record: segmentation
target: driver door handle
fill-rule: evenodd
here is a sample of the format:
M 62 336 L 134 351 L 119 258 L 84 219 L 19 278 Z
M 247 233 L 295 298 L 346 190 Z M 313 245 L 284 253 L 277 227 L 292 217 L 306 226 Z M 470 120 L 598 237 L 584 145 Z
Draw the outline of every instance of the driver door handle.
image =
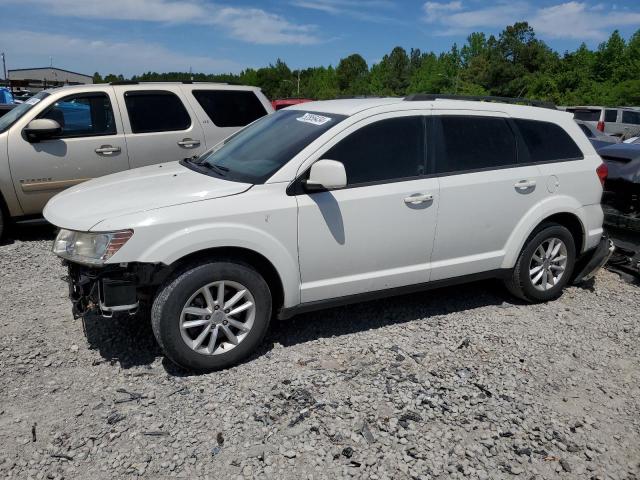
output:
M 418 205 L 423 203 L 432 201 L 433 200 L 433 196 L 434 195 L 425 193 L 423 194 L 415 194 L 404 198 L 404 202 L 409 205 Z
M 115 148 L 111 145 L 103 145 L 98 148 L 94 149 L 96 153 L 102 155 L 112 155 L 112 154 L 121 152 L 121 148 L 117 146 Z
M 194 139 L 189 138 L 185 138 L 180 141 L 177 142 L 178 145 L 185 148 L 194 148 L 199 146 L 201 141 Z
M 535 187 L 536 185 L 536 181 L 534 180 L 521 180 L 514 185 L 515 188 L 520 190 L 524 190 Z

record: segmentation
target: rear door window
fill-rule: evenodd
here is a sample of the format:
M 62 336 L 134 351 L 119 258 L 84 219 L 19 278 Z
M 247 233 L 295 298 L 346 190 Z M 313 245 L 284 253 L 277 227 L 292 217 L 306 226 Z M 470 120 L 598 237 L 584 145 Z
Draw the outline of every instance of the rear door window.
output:
M 523 162 L 544 162 L 577 159 L 583 158 L 582 152 L 566 131 L 558 125 L 553 123 L 533 120 L 515 119 L 515 123 L 520 133 L 526 148 L 523 153 L 529 157 L 521 160 Z
M 340 161 L 345 165 L 348 186 L 378 182 L 388 182 L 415 177 L 425 174 L 425 124 L 422 116 L 412 116 L 386 119 L 364 126 L 343 139 L 324 154 L 323 158 Z
M 617 120 L 617 110 L 613 109 L 608 109 L 606 110 L 605 111 L 605 122 L 616 122 Z
M 116 128 L 113 110 L 108 96 L 103 93 L 91 93 L 63 98 L 58 101 L 38 117 L 54 120 L 62 127 L 62 133 L 59 138 L 111 135 L 116 134 Z
M 222 127 L 239 127 L 244 126 L 267 114 L 266 110 L 258 98 L 253 91 L 227 90 L 193 90 L 192 94 L 213 123 L 217 126 Z
M 131 91 L 125 92 L 124 97 L 132 132 L 133 133 L 143 133 L 187 130 L 191 125 L 191 119 L 181 100 L 173 92 L 156 90 L 158 91 Z
M 623 110 L 622 113 L 622 123 L 636 124 L 636 125 L 640 124 L 640 112 L 636 112 Z
M 506 119 L 495 117 L 473 116 L 434 116 L 437 139 L 436 144 L 436 156 L 435 173 L 442 174 L 494 168 L 501 168 L 517 164 L 516 143 L 514 135 Z

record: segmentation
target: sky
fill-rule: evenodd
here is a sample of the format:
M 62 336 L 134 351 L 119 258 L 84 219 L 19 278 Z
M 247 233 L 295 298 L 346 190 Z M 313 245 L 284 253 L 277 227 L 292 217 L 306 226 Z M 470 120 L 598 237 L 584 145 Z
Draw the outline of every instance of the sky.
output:
M 281 57 L 292 69 L 323 65 L 337 65 L 340 59 L 352 53 L 360 53 L 370 65 L 376 63 L 396 46 L 439 52 L 449 49 L 454 42 L 461 46 L 469 33 L 476 31 L 497 35 L 507 24 L 525 20 L 533 26 L 538 36 L 559 52 L 576 49 L 583 41 L 593 49 L 617 28 L 626 39 L 640 26 L 640 2 L 631 0 L 615 2 L 584 1 L 478 0 L 219 0 L 0 0 L 0 50 L 6 54 L 7 69 L 52 66 L 88 74 L 95 72 L 131 75 L 148 71 L 189 71 L 209 73 L 238 72 L 245 68 L 266 66 Z

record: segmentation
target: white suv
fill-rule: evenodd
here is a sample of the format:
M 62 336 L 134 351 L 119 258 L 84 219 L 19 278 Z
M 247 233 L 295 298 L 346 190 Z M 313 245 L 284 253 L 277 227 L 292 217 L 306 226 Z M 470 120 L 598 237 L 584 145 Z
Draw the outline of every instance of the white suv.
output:
M 261 342 L 272 316 L 283 318 L 322 307 L 489 277 L 503 279 L 512 293 L 533 302 L 555 299 L 572 278 L 591 276 L 607 257 L 609 244 L 603 237 L 601 197 L 606 168 L 570 114 L 550 109 L 518 105 L 445 99 L 421 94 L 404 98 L 334 100 L 297 105 L 258 120 L 197 159 L 145 167 L 87 182 L 54 197 L 45 208 L 45 218 L 61 228 L 53 249 L 68 264 L 70 291 L 76 317 L 94 309 L 108 317 L 114 312 L 150 308 L 154 334 L 168 357 L 186 368 L 203 371 L 227 367 L 241 361 Z
M 274 111 L 271 105 L 258 87 L 236 86 L 212 83 L 168 82 L 153 83 L 117 82 L 112 84 L 78 85 L 43 91 L 17 106 L 0 118 L 0 237 L 5 221 L 26 219 L 39 214 L 48 200 L 62 190 L 90 179 L 132 168 L 171 161 L 200 154 L 251 122 Z

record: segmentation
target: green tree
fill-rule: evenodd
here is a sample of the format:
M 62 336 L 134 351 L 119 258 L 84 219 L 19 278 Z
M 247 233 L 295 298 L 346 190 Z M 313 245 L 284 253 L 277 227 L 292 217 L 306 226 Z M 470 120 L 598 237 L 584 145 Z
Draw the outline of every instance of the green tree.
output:
M 354 94 L 363 93 L 358 91 L 366 82 L 369 71 L 367 63 L 361 55 L 357 54 L 352 54 L 345 58 L 341 59 L 336 69 L 335 69 L 338 81 L 338 84 L 341 92 L 345 93 Z

